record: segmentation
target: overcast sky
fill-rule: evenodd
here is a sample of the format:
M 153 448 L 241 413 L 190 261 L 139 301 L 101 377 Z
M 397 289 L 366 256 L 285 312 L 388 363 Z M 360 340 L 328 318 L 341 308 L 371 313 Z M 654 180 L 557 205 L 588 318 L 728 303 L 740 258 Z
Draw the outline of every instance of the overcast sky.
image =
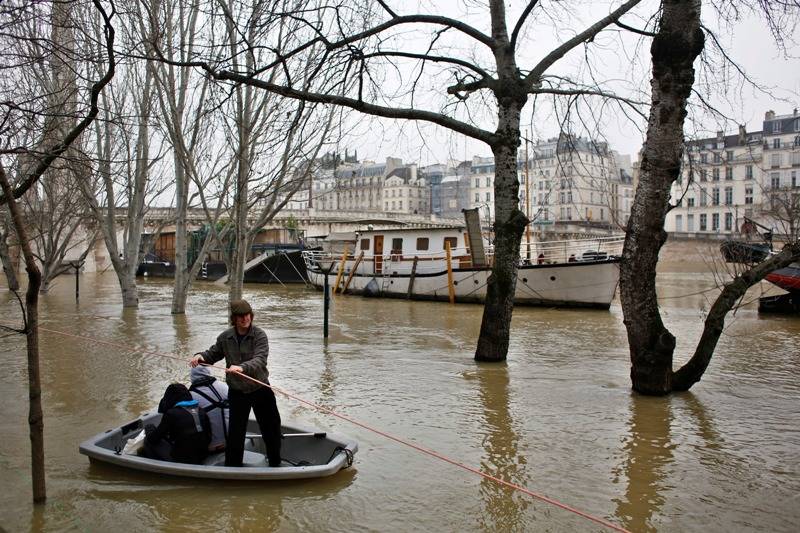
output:
M 693 123 L 687 126 L 687 135 L 709 135 L 721 128 L 732 134 L 739 122 L 745 124 L 749 131 L 759 130 L 766 110 L 772 109 L 778 114 L 787 114 L 800 105 L 800 51 L 795 44 L 799 32 L 785 36 L 788 54 L 782 53 L 776 46 L 764 22 L 751 16 L 730 28 L 720 28 L 712 10 L 704 9 L 704 23 L 715 30 L 732 57 L 746 69 L 749 75 L 769 89 L 769 94 L 730 80 L 722 83 L 704 76 L 698 80 L 697 88 L 708 94 L 716 107 L 730 118 L 727 123 L 697 110 L 692 112 Z M 490 156 L 492 151 L 484 144 L 429 124 L 382 120 L 356 114 L 350 117 L 355 125 L 353 137 L 341 144 L 340 151 L 357 149 L 359 158 L 381 161 L 388 156 L 398 156 L 409 162 L 428 164 L 452 159 L 463 160 L 475 155 Z M 649 40 L 635 52 L 635 41 L 627 40 L 625 58 L 618 50 L 601 57 L 599 68 L 608 80 L 621 79 L 636 80 L 645 89 L 649 83 Z M 603 133 L 613 149 L 634 156 L 641 146 L 643 134 L 620 114 L 605 110 Z M 480 3 L 469 0 L 452 0 L 447 2 L 418 2 L 423 10 L 457 16 L 488 32 Z M 534 140 L 557 135 L 558 127 L 552 112 L 538 112 L 532 124 L 528 105 L 525 129 L 528 137 Z M 525 43 L 526 49 L 546 52 L 563 39 L 563 26 L 557 34 L 532 28 Z M 591 2 L 574 17 L 573 27 L 577 29 L 601 17 L 608 9 L 609 2 Z M 565 58 L 566 64 L 578 69 L 583 58 L 582 51 Z M 398 11 L 409 14 L 412 2 L 400 2 Z M 634 15 L 629 15 L 625 21 L 638 27 L 643 25 Z M 533 66 L 537 56 L 534 52 L 523 67 Z M 411 46 L 416 40 L 404 41 L 403 46 Z M 517 20 L 511 14 L 508 20 Z

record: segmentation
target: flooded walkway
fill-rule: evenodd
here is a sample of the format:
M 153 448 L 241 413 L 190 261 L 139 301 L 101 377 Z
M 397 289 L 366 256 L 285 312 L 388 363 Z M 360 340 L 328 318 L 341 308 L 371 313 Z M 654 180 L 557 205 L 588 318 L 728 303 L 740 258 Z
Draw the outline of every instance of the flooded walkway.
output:
M 626 338 L 618 303 L 609 311 L 517 308 L 507 364 L 476 364 L 472 358 L 482 307 L 336 296 L 328 343 L 322 341 L 322 293 L 300 287 L 246 286 L 244 293 L 255 309 L 255 322 L 270 334 L 270 377 L 275 386 L 634 531 L 793 531 L 800 517 L 800 318 L 759 317 L 753 307 L 739 311 L 730 323 L 704 378 L 691 392 L 666 398 L 645 398 L 631 394 Z M 190 296 L 187 316 L 170 316 L 171 285 L 150 279 L 142 285 L 139 311 L 122 310 L 114 274 L 83 275 L 80 302 L 75 303 L 72 278 L 63 277 L 41 303 L 42 327 L 63 333 L 42 333 L 42 372 L 49 502 L 35 511 L 30 499 L 25 338 L 10 335 L 0 339 L 5 356 L 0 388 L 4 414 L 0 422 L 0 521 L 7 530 L 102 531 L 124 528 L 131 531 L 227 529 L 273 531 L 600 531 L 599 525 L 414 451 L 281 396 L 278 400 L 283 418 L 355 437 L 360 448 L 353 468 L 326 479 L 273 483 L 223 483 L 150 476 L 90 463 L 76 451 L 81 440 L 154 408 L 168 382 L 188 380 L 188 367 L 181 362 L 142 355 L 139 349 L 186 356 L 208 347 L 226 324 L 227 289 L 204 283 Z M 708 277 L 689 272 L 662 274 L 664 321 L 678 336 L 679 359 L 685 359 L 699 336 Z M 17 315 L 13 296 L 5 290 L 0 295 L 4 324 Z M 75 334 L 130 347 L 121 349 L 67 335 Z

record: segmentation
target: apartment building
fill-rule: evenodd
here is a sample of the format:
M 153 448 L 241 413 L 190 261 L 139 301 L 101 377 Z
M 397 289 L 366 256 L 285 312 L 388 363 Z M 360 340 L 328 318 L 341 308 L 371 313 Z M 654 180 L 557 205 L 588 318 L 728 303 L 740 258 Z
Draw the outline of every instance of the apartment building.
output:
M 388 157 L 385 162 L 364 161 L 360 162 L 354 160 L 336 161 L 334 165 L 328 165 L 315 175 L 311 188 L 314 206 L 317 211 L 350 211 L 396 213 L 426 214 L 430 212 L 430 190 L 424 178 L 418 173 L 416 164 L 405 165 L 401 159 Z
M 630 156 L 624 156 L 610 149 L 606 143 L 578 137 L 564 135 L 534 144 L 527 166 L 522 162 L 520 181 L 523 186 L 520 193 L 522 207 L 536 225 L 550 222 L 575 223 L 594 226 L 609 227 L 624 225 L 629 217 L 633 196 L 632 166 Z
M 724 237 L 737 235 L 746 217 L 773 229 L 777 233 L 789 234 L 790 221 L 797 216 L 799 188 L 798 175 L 800 168 L 800 116 L 795 109 L 793 114 L 778 116 L 772 111 L 766 112 L 761 131 L 749 132 L 742 125 L 736 134 L 728 135 L 721 131 L 714 137 L 687 142 L 681 175 L 671 188 L 671 203 L 676 206 L 667 215 L 665 229 L 669 232 L 699 236 L 717 235 Z

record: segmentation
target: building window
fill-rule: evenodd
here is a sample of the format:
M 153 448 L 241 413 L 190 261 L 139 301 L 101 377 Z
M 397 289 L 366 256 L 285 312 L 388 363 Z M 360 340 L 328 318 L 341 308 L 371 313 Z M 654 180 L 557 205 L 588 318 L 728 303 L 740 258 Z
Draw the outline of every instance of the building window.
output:
M 695 198 L 693 197 L 688 197 L 687 200 L 687 207 L 694 207 L 695 205 Z
M 733 203 L 733 188 L 731 187 L 726 187 L 725 190 L 725 205 L 732 205 Z
M 753 179 L 753 165 L 747 165 L 745 168 L 745 179 L 749 180 Z
M 713 168 L 712 171 L 712 177 L 713 181 L 719 181 L 720 179 L 720 169 L 718 168 Z
M 796 132 L 800 132 L 800 119 L 795 119 L 794 124 L 794 131 Z
M 731 162 L 735 161 L 734 160 L 734 151 L 727 151 L 726 154 L 726 161 Z
M 719 231 L 720 227 L 719 226 L 720 219 L 719 221 L 719 213 L 713 213 L 712 216 L 712 231 Z
M 485 198 L 486 202 L 490 202 L 491 200 L 491 194 L 490 192 L 486 192 L 485 194 Z
M 480 202 L 479 193 L 476 192 L 475 194 L 474 201 L 477 202 L 475 203 Z
M 717 152 L 714 152 L 714 163 L 721 163 L 721 154 Z
M 753 203 L 753 187 L 749 187 L 745 189 L 745 204 L 752 205 Z
M 678 214 L 675 218 L 676 228 L 676 232 L 682 232 L 683 230 L 683 220 L 682 215 Z
M 773 139 L 773 148 L 776 149 L 780 149 L 781 147 L 781 140 L 780 138 L 777 138 Z
M 800 152 L 796 152 L 792 154 L 792 166 L 800 166 Z
M 791 184 L 792 188 L 797 188 L 797 173 L 796 171 L 792 171 L 791 174 Z
M 779 121 L 775 121 L 773 124 L 773 133 L 780 133 L 781 131 L 781 122 Z
M 700 200 L 699 205 L 702 206 L 706 206 L 707 204 L 707 194 L 705 189 L 701 189 L 700 194 Z
M 705 214 L 700 214 L 700 219 L 699 223 L 700 227 L 699 226 L 700 231 L 706 231 L 707 229 L 707 215 Z
M 732 229 L 732 220 L 733 218 L 732 213 L 725 213 L 724 224 L 724 226 L 726 231 L 731 231 Z
M 694 230 L 694 216 L 693 214 L 689 214 L 688 216 L 687 214 L 687 232 L 693 232 Z
M 781 154 L 771 154 L 770 160 L 771 164 L 771 167 L 774 168 L 780 167 L 781 163 Z
M 567 207 L 566 210 L 566 216 L 567 220 L 572 220 L 572 212 L 571 207 Z
M 720 192 L 719 188 L 714 188 L 712 191 L 712 205 L 716 205 L 715 206 L 720 204 Z
M 733 167 L 726 167 L 725 172 L 725 179 L 728 180 L 733 180 Z
M 700 174 L 700 181 L 704 182 L 707 181 L 707 170 L 705 169 L 701 169 Z
M 700 155 L 700 159 L 701 163 L 706 163 L 708 162 L 707 153 L 701 153 Z
M 776 189 L 780 188 L 780 174 L 778 173 L 771 173 L 771 187 L 772 189 Z

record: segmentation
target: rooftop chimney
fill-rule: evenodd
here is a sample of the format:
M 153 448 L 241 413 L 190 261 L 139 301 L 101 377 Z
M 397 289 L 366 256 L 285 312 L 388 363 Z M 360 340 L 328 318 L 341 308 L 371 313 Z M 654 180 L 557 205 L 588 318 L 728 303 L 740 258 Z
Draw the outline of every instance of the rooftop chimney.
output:
M 738 137 L 738 141 L 740 145 L 742 145 L 746 144 L 746 129 L 745 125 L 739 125 L 738 131 L 739 131 Z
M 765 113 L 765 121 L 772 120 L 775 118 L 775 114 L 773 110 L 770 110 Z

